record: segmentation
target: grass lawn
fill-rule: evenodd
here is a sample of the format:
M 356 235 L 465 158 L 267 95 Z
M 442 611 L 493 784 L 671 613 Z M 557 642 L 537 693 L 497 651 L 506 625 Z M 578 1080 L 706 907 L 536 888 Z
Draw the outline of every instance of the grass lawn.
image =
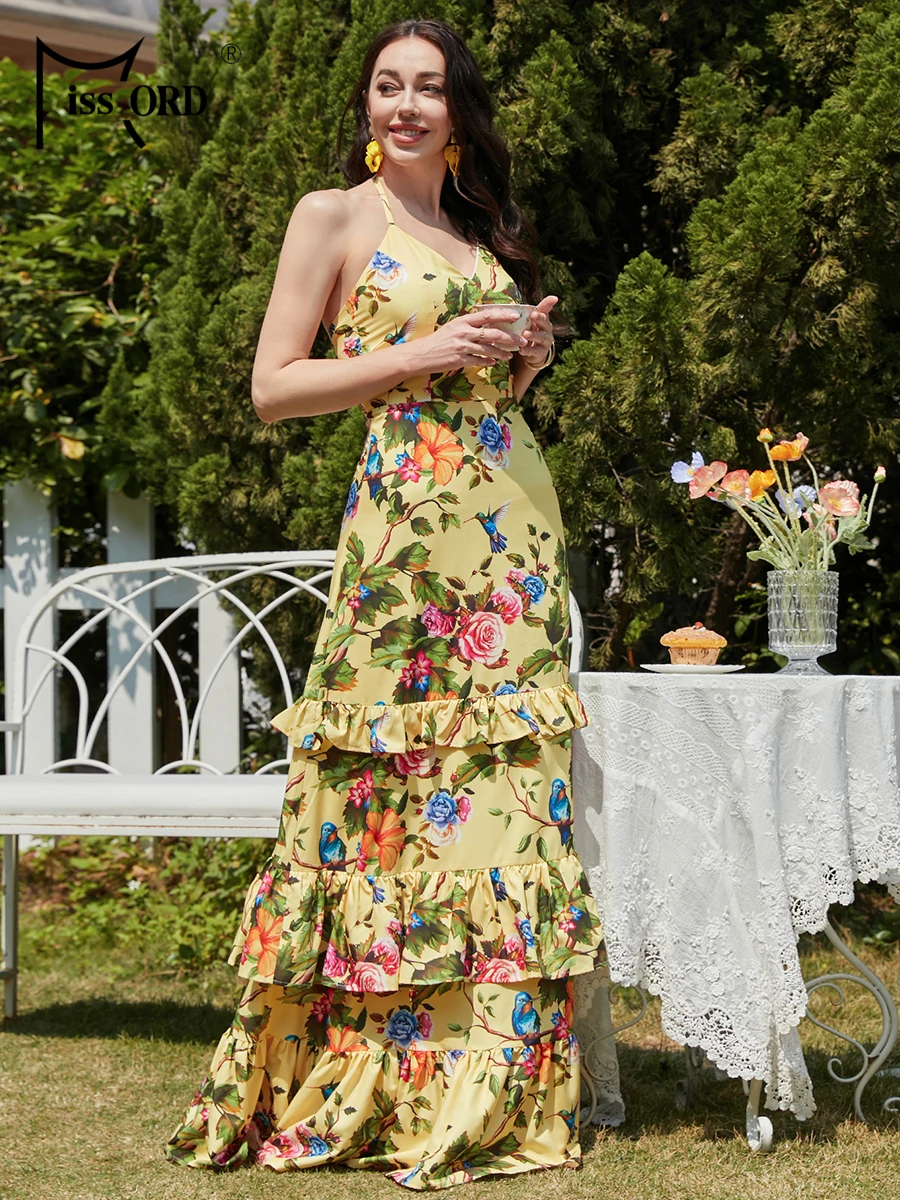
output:
M 198 976 L 148 972 L 137 949 L 130 955 L 98 946 L 87 953 L 53 962 L 25 961 L 20 981 L 20 1014 L 0 1032 L 0 1196 L 5 1200 L 251 1200 L 264 1199 L 366 1200 L 410 1194 L 378 1174 L 335 1167 L 280 1174 L 259 1166 L 224 1174 L 175 1166 L 163 1158 L 163 1146 L 208 1068 L 214 1045 L 232 1017 L 241 987 L 231 967 L 218 967 Z M 580 1171 L 556 1170 L 479 1181 L 450 1194 L 506 1200 L 557 1198 L 633 1200 L 784 1200 L 803 1197 L 813 1200 L 892 1200 L 900 1194 L 900 1115 L 881 1112 L 883 1099 L 900 1093 L 900 1079 L 875 1079 L 864 1097 L 868 1126 L 852 1118 L 852 1089 L 832 1082 L 825 1071 L 829 1055 L 842 1053 L 846 1074 L 858 1069 L 850 1049 L 806 1021 L 801 1029 L 819 1109 L 813 1121 L 799 1125 L 790 1114 L 773 1114 L 776 1147 L 770 1155 L 750 1155 L 743 1136 L 744 1095 L 739 1081 L 717 1082 L 710 1070 L 701 1071 L 696 1105 L 682 1113 L 673 1104 L 675 1085 L 685 1074 L 684 1052 L 662 1034 L 655 1003 L 645 1020 L 620 1036 L 619 1049 L 627 1122 L 617 1130 L 582 1129 L 584 1164 Z M 875 1002 L 850 984 L 843 1010 L 835 1010 L 821 992 L 815 1006 L 823 1018 L 871 1044 L 878 1025 Z M 824 939 L 803 939 L 806 977 L 843 968 Z M 900 946 L 875 951 L 855 943 L 854 948 L 894 988 L 900 968 Z M 629 996 L 616 999 L 615 1015 L 627 1020 Z M 23 912 L 23 926 L 39 918 Z

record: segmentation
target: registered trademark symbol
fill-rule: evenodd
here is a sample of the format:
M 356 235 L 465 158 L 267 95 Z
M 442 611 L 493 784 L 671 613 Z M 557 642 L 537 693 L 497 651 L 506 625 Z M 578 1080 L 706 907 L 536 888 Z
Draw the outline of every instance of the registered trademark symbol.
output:
M 227 63 L 232 64 L 237 62 L 241 57 L 241 51 L 235 44 L 226 44 L 221 51 L 221 58 Z

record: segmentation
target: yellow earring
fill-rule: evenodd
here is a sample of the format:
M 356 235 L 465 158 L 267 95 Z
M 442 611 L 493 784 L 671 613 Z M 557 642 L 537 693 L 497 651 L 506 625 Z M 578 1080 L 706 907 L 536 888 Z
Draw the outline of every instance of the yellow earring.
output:
M 383 152 L 377 140 L 372 136 L 366 147 L 365 163 L 373 174 L 377 174 L 379 170 L 383 157 Z
M 460 154 L 458 144 L 453 140 L 453 132 L 451 129 L 451 141 L 444 147 L 443 152 L 446 159 L 454 176 L 458 175 Z

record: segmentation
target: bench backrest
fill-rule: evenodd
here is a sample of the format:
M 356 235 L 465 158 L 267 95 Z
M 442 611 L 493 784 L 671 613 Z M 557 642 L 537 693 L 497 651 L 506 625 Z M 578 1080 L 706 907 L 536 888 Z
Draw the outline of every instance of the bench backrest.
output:
M 37 601 L 20 630 L 6 696 L 7 774 L 31 774 L 71 770 L 143 776 L 190 769 L 222 775 L 240 770 L 242 696 L 252 687 L 241 665 L 241 651 L 253 637 L 266 649 L 283 691 L 283 700 L 271 712 L 290 706 L 294 698 L 290 674 L 265 621 L 279 607 L 304 594 L 325 605 L 335 556 L 334 550 L 191 555 L 96 566 L 68 574 Z M 154 762 L 157 701 L 154 692 L 154 657 L 160 662 L 172 685 L 178 717 L 180 754 L 157 768 Z M 196 612 L 198 627 L 197 700 L 189 704 L 178 665 L 164 642 L 165 633 L 191 610 Z M 95 712 L 90 712 L 88 680 L 76 661 L 81 639 L 106 627 L 106 686 Z M 65 671 L 74 683 L 75 753 L 58 758 L 59 679 Z M 256 612 L 234 588 L 257 574 L 271 579 L 276 595 Z M 575 597 L 571 596 L 570 671 L 580 670 L 583 641 L 582 621 Z M 79 624 L 63 641 L 57 636 L 59 610 L 80 609 Z M 286 757 L 259 766 L 256 773 L 274 771 L 289 764 Z M 98 757 L 98 737 L 106 721 L 107 757 Z

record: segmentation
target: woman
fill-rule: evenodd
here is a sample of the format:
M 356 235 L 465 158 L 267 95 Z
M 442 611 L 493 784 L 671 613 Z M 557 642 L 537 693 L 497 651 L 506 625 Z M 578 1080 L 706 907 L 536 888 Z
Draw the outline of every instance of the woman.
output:
M 507 153 L 490 127 L 493 106 L 466 44 L 443 22 L 406 19 L 383 30 L 368 50 L 353 99 L 359 134 L 344 169 L 352 188 L 305 194 L 291 218 L 254 366 L 252 399 L 264 422 L 363 406 L 368 428 L 347 502 L 328 603 L 302 698 L 272 720 L 293 744 L 278 842 L 251 886 L 229 960 L 247 982 L 233 1023 L 219 1041 L 210 1071 L 165 1150 L 172 1161 L 221 1168 L 255 1160 L 279 1170 L 336 1163 L 380 1169 L 412 1190 L 436 1189 L 487 1175 L 579 1163 L 579 1067 L 572 1021 L 572 976 L 593 970 L 601 954 L 600 921 L 572 842 L 570 787 L 571 731 L 588 721 L 567 672 L 568 594 L 564 537 L 555 493 L 538 446 L 519 411 L 518 399 L 552 355 L 551 295 L 536 304 L 527 333 L 512 334 L 495 309 L 472 310 L 478 302 L 530 299 L 539 281 L 509 189 Z M 320 317 L 332 338 L 336 359 L 308 359 Z

